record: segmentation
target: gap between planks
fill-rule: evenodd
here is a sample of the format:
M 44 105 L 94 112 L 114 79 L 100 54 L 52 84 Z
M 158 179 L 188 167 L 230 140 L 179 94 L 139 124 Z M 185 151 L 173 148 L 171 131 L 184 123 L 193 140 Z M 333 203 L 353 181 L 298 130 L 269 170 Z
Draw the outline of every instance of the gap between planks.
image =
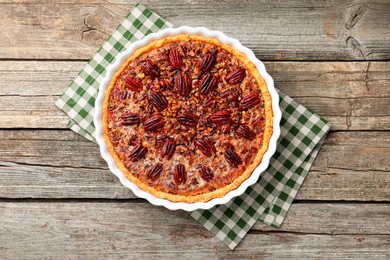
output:
M 0 203 L 77 203 L 98 203 L 117 204 L 126 203 L 149 204 L 147 200 L 145 199 L 135 197 L 131 198 L 68 198 L 20 198 L 10 198 L 0 197 Z M 312 204 L 328 204 L 351 205 L 386 205 L 388 206 L 390 202 L 390 197 L 388 201 L 372 201 L 350 200 L 310 200 L 294 199 L 293 204 L 297 205 Z

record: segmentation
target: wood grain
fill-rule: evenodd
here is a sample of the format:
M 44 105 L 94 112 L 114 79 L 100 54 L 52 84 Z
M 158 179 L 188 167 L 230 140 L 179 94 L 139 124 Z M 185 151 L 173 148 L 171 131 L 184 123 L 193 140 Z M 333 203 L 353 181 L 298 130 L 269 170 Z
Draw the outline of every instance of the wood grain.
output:
M 389 214 L 389 205 L 346 205 L 330 206 L 326 204 L 305 205 L 304 207 L 293 206 L 292 212 L 301 210 L 305 213 L 304 217 L 291 214 L 279 232 L 263 230 L 257 226 L 255 230 L 250 232 L 239 246 L 232 252 L 206 230 L 188 216 L 186 212 L 169 210 L 144 203 L 124 203 L 56 202 L 48 203 L 2 202 L 0 206 L 0 229 L 3 235 L 0 236 L 1 251 L 3 258 L 52 258 L 71 259 L 88 258 L 92 255 L 107 258 L 156 258 L 190 258 L 195 257 L 211 259 L 232 258 L 237 259 L 271 257 L 279 258 L 287 255 L 291 258 L 311 257 L 320 256 L 326 258 L 367 258 L 384 259 L 389 257 L 389 222 L 382 218 Z M 321 216 L 317 215 L 320 211 L 326 216 L 337 216 L 337 221 L 333 219 L 333 234 L 329 234 L 328 225 L 322 226 Z M 355 228 L 347 229 L 358 233 L 343 234 L 346 225 L 355 225 Z M 363 223 L 362 210 L 365 216 L 372 212 L 370 220 Z M 367 234 L 366 226 L 372 227 L 376 233 Z M 299 224 L 296 228 L 293 223 L 302 223 L 306 228 L 302 231 Z M 298 232 L 291 233 L 290 229 Z M 375 227 L 378 221 L 380 225 Z
M 278 231 L 298 233 L 325 234 L 339 235 L 342 234 L 346 235 L 361 234 L 390 234 L 390 204 L 350 203 L 323 203 L 309 202 L 301 203 L 297 203 L 293 203 L 289 212 L 280 229 L 272 228 L 258 221 L 253 228 L 253 230 L 270 231 Z
M 267 69 L 275 81 L 275 86 L 314 112 L 319 114 L 331 122 L 333 130 L 390 130 L 390 62 L 265 62 Z M 0 128 L 66 128 L 67 118 L 54 104 L 86 62 L 20 61 L 0 61 L 0 122 Z
M 267 1 L 146 0 L 141 3 L 176 25 L 203 26 L 221 31 L 238 39 L 264 61 L 268 71 L 274 78 L 276 87 L 332 123 L 332 131 L 328 136 L 282 226 L 279 230 L 258 222 L 233 252 L 183 211 L 170 211 L 138 199 L 111 174 L 99 153 L 98 146 L 67 129 L 67 117 L 53 105 L 80 70 L 137 2 L 126 0 L 62 1 L 46 0 L 1 0 L 0 8 L 0 259 L 94 259 L 98 258 L 121 259 L 177 259 L 197 258 L 202 259 L 325 258 L 390 259 L 390 160 L 390 0 Z
M 370 1 L 352 0 L 339 2 L 335 0 L 321 1 L 250 1 L 178 1 L 171 0 L 167 1 L 146 1 L 142 3 L 175 25 L 202 26 L 221 31 L 240 40 L 244 45 L 252 49 L 259 58 L 270 60 L 384 60 L 390 58 L 389 42 L 390 12 L 390 3 L 385 0 Z M 99 0 L 87 3 L 80 0 L 63 2 L 51 1 L 7 1 L 0 2 L 0 19 L 3 25 L 0 31 L 0 59 L 88 59 L 108 37 L 137 1 L 109 1 Z
M 111 199 L 122 198 L 134 198 L 133 194 L 121 185 L 114 175 L 109 172 L 105 162 L 100 156 L 98 146 L 70 131 L 55 130 L 1 130 L 0 135 L 0 198 L 107 198 Z M 388 159 L 390 152 L 390 132 L 334 132 L 329 134 L 300 191 L 297 198 L 304 200 L 333 200 L 388 201 L 390 197 L 390 165 Z

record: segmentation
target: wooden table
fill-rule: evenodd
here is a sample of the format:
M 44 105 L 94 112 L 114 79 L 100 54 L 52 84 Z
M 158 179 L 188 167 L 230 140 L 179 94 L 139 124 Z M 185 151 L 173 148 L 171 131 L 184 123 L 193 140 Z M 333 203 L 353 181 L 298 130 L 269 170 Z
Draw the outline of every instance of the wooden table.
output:
M 332 128 L 281 229 L 277 230 L 258 223 L 234 251 L 230 250 L 184 212 L 172 211 L 151 205 L 144 200 L 135 198 L 108 170 L 106 164 L 99 155 L 98 146 L 67 129 L 67 117 L 53 104 L 83 66 L 134 5 L 133 1 L 115 1 L 97 0 L 93 2 L 78 0 L 60 2 L 54 1 L 24 0 L 18 1 L 3 0 L 0 4 L 0 247 L 0 259 L 29 258 L 69 259 L 110 258 L 218 258 L 347 257 L 377 259 L 390 258 L 390 1 L 292 1 L 237 1 L 229 0 L 217 2 L 201 1 L 143 1 L 145 5 L 176 25 L 203 26 L 221 31 L 238 39 L 264 61 L 278 88 L 332 123 Z

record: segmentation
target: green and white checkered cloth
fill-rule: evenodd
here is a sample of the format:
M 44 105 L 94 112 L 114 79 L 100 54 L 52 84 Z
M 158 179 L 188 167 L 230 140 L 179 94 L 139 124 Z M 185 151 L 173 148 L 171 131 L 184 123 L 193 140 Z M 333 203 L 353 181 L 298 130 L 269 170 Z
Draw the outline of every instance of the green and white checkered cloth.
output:
M 282 223 L 319 150 L 321 145 L 330 126 L 325 120 L 313 113 L 284 94 L 280 92 L 280 106 L 282 111 L 281 130 L 281 135 L 278 142 L 277 151 L 271 159 L 269 168 L 263 173 L 256 184 L 248 188 L 243 195 L 234 199 L 227 204 L 217 206 L 209 210 L 200 210 L 192 212 L 191 216 L 222 241 L 230 248 L 234 249 L 258 219 L 259 220 L 274 227 L 279 227 Z M 93 124 L 94 104 L 100 84 L 105 76 L 107 67 L 114 62 L 115 56 L 123 50 L 129 47 L 133 42 L 142 38 L 147 34 L 155 32 L 172 25 L 140 4 L 137 4 L 109 38 L 102 46 L 93 58 L 89 61 L 69 87 L 55 104 L 70 117 L 68 126 L 74 131 L 90 140 L 94 141 L 95 128 Z

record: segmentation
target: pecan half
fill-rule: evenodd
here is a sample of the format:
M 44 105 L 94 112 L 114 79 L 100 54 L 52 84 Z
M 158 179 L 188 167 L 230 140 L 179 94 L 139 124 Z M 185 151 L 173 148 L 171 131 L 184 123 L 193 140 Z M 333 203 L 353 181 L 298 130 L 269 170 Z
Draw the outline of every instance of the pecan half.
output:
M 149 94 L 149 99 L 150 101 L 156 109 L 160 111 L 164 110 L 168 106 L 168 102 L 166 98 L 160 93 L 158 93 L 151 91 Z
M 207 182 L 211 181 L 214 178 L 214 174 L 209 167 L 202 165 L 199 170 L 200 175 L 203 180 Z
M 126 100 L 128 97 L 128 92 L 125 88 L 121 93 L 120 96 L 120 100 Z
M 186 126 L 193 127 L 197 126 L 199 118 L 199 117 L 191 113 L 187 112 L 183 112 L 177 116 L 177 121 L 181 124 Z
M 203 104 L 203 106 L 207 107 L 211 107 L 213 105 L 215 98 L 212 96 L 208 98 Z
M 143 125 L 144 125 L 144 129 L 147 131 L 155 131 L 161 128 L 165 125 L 165 122 L 162 116 L 160 115 L 154 115 L 152 116 L 146 120 L 145 121 Z
M 175 183 L 179 185 L 179 184 L 183 183 L 183 184 L 185 183 L 187 179 L 187 175 L 185 167 L 183 164 L 180 163 L 174 167 L 174 179 Z
M 123 120 L 120 125 L 127 126 L 138 124 L 140 123 L 140 119 L 139 115 L 130 112 L 122 114 L 119 118 Z
M 147 148 L 142 146 L 141 144 L 137 144 L 131 151 L 129 155 L 129 158 L 131 162 L 134 162 L 139 161 L 139 160 L 144 158 L 148 150 Z
M 214 65 L 216 58 L 215 60 L 215 55 L 209 52 L 202 58 L 201 66 L 201 70 L 205 72 L 211 70 Z
M 240 137 L 248 140 L 252 140 L 256 137 L 256 133 L 251 130 L 247 125 L 240 125 L 236 131 L 236 135 Z
M 242 165 L 242 160 L 240 156 L 231 148 L 226 148 L 224 152 L 224 156 L 226 160 L 232 167 L 237 168 L 241 163 Z
M 148 60 L 145 60 L 139 63 L 139 64 L 142 70 L 145 74 L 145 75 L 149 76 L 153 78 L 159 77 L 160 74 L 159 69 L 152 61 Z
M 164 135 L 156 135 L 155 140 L 155 145 L 157 148 L 161 148 L 165 142 L 166 139 Z
M 191 82 L 189 77 L 187 73 L 184 74 L 184 76 L 180 73 L 179 73 L 175 76 L 174 83 L 175 87 L 179 94 L 184 97 L 187 97 L 190 93 L 192 89 Z
M 232 84 L 236 84 L 241 83 L 246 76 L 246 73 L 244 69 L 240 68 L 235 70 L 234 70 L 229 73 L 226 77 L 226 79 L 227 83 Z
M 225 110 L 221 110 L 211 115 L 210 118 L 211 122 L 216 123 L 214 124 L 220 125 L 227 124 L 232 122 L 231 118 L 231 114 L 229 111 Z
M 237 93 L 232 93 L 232 94 L 228 96 L 228 102 L 233 103 L 237 101 L 239 97 L 239 94 Z
M 133 77 L 127 77 L 125 80 L 125 87 L 126 87 L 132 90 L 132 91 L 139 92 L 139 91 L 142 87 L 142 85 L 138 80 Z
M 196 147 L 206 156 L 210 158 L 215 150 L 214 146 L 206 139 L 203 137 L 204 138 L 200 138 L 196 139 L 195 143 Z
M 163 165 L 160 163 L 156 163 L 148 172 L 146 177 L 152 181 L 156 181 L 159 177 L 163 170 Z
M 216 88 L 217 84 L 217 79 L 210 74 L 208 73 L 207 73 L 202 76 L 199 87 L 199 92 L 203 95 L 205 95 L 212 91 Z
M 111 94 L 114 98 L 114 100 L 120 100 L 121 98 L 121 91 L 117 88 L 113 88 L 113 91 L 112 89 Z
M 239 108 L 242 110 L 246 110 L 253 107 L 261 102 L 259 96 L 260 95 L 256 92 L 253 92 L 249 94 L 242 98 L 239 104 Z
M 169 52 L 169 61 L 172 68 L 175 69 L 180 68 L 182 65 L 182 59 L 180 55 L 180 54 L 177 49 L 171 49 Z
M 174 154 L 176 149 L 176 142 L 174 140 L 168 139 L 164 144 L 162 148 L 161 153 L 162 158 L 166 157 L 166 159 L 170 160 Z

